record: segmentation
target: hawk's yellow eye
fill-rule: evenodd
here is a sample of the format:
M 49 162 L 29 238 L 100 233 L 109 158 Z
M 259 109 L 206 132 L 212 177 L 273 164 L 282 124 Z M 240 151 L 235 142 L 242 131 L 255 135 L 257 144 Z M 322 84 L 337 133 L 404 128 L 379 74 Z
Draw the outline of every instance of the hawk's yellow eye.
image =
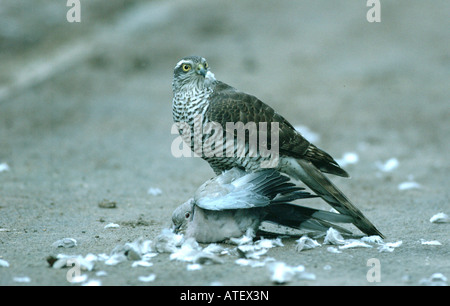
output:
M 182 67 L 183 71 L 186 72 L 190 70 L 191 69 L 191 65 L 187 64 L 183 64 Z

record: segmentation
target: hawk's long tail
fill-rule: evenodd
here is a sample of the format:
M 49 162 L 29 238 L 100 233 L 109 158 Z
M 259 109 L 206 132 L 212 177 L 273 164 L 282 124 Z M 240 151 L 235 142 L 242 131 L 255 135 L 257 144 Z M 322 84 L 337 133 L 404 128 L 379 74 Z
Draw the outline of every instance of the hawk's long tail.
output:
M 342 223 L 351 223 L 353 219 L 349 216 L 337 213 L 329 212 L 302 206 L 290 203 L 282 203 L 280 204 L 275 204 L 271 205 L 266 208 L 267 215 L 264 217 L 264 221 L 268 221 L 285 226 L 297 229 L 304 229 L 325 232 L 331 227 L 341 232 L 341 233 L 352 234 L 348 230 L 331 222 Z
M 377 229 L 363 214 L 360 210 L 353 205 L 350 201 L 326 176 L 309 161 L 300 159 L 291 158 L 289 161 L 289 167 L 280 170 L 294 178 L 300 180 L 304 183 L 314 192 L 339 212 L 352 218 L 351 222 L 363 232 L 369 235 L 378 235 L 383 238 L 384 236 Z

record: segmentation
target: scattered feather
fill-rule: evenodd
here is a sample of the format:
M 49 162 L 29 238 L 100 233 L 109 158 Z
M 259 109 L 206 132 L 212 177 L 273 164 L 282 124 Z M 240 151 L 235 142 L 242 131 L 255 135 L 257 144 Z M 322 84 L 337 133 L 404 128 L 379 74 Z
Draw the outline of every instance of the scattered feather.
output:
M 207 71 L 206 75 L 205 76 L 206 81 L 209 83 L 210 83 L 216 80 L 215 77 L 214 73 L 210 72 L 212 71 Z
M 144 240 L 140 237 L 132 242 L 128 242 L 122 245 L 118 245 L 111 251 L 110 255 L 103 254 L 99 255 L 100 260 L 103 260 L 106 265 L 116 265 L 120 263 L 128 260 L 138 262 L 133 264 L 135 266 L 149 266 L 153 264 L 147 262 L 153 257 L 157 255 L 156 254 L 151 247 L 152 240 Z
M 254 245 L 242 245 L 237 247 L 237 250 L 240 257 L 250 259 L 258 259 L 263 255 L 267 254 L 268 249 Z
M 102 270 L 95 273 L 95 275 L 99 277 L 107 276 L 107 272 Z
M 215 243 L 212 243 L 203 249 L 203 252 L 218 255 L 224 255 L 229 254 L 229 250 Z
M 264 260 L 260 261 L 253 259 L 240 258 L 235 261 L 235 263 L 241 266 L 249 266 L 253 268 L 257 267 L 261 267 L 265 266 L 267 262 L 271 262 L 275 261 L 275 259 L 271 257 L 266 257 Z
M 219 281 L 214 281 L 210 283 L 210 286 L 224 286 L 222 285 L 224 284 Z
M 170 257 L 171 260 L 178 260 L 192 262 L 196 259 L 197 254 L 201 251 L 201 248 L 197 242 L 193 238 L 189 238 L 180 246 L 182 247 L 178 249 L 171 254 Z
M 323 268 L 323 270 L 328 271 L 332 270 L 332 269 L 331 265 L 325 265 Z
M 348 239 L 344 245 L 340 245 L 339 248 L 340 250 L 345 249 L 362 247 L 367 248 L 372 248 L 372 246 L 363 242 L 359 240 L 354 239 L 350 239 L 349 241 Z
M 420 240 L 422 245 L 429 245 L 438 246 L 443 244 L 441 243 L 440 242 L 436 240 L 427 241 L 424 239 L 422 239 Z
M 430 218 L 430 222 L 433 223 L 450 223 L 450 217 L 446 214 L 442 212 L 441 212 L 434 215 Z
M 418 183 L 413 181 L 407 181 L 400 183 L 398 186 L 398 190 L 403 191 L 403 190 L 416 189 L 420 189 L 421 187 L 422 186 Z
M 447 277 L 446 277 L 441 273 L 434 273 L 428 278 L 424 278 L 419 281 L 420 286 L 421 285 L 430 286 L 447 286 Z
M 253 259 L 259 259 L 261 256 L 266 254 L 270 248 L 281 246 L 284 246 L 280 238 L 275 239 L 261 239 L 253 243 L 242 244 L 238 246 L 235 250 L 238 256 L 242 258 Z
M 120 254 L 118 253 L 110 256 L 106 259 L 104 263 L 107 265 L 112 266 L 114 266 L 127 260 L 127 258 L 124 254 Z
M 283 284 L 292 281 L 294 277 L 298 279 L 315 280 L 316 278 L 313 273 L 309 273 L 305 271 L 305 266 L 301 265 L 294 267 L 289 266 L 282 262 L 275 262 L 268 265 L 268 268 L 271 273 L 271 281 L 278 284 Z
M 342 245 L 345 244 L 345 240 L 341 234 L 336 230 L 334 228 L 330 227 L 327 231 L 325 238 L 323 243 L 326 244 L 338 245 Z
M 139 280 L 142 282 L 147 283 L 155 281 L 156 277 L 156 275 L 157 274 L 153 273 L 147 276 L 139 276 L 138 279 Z
M 198 264 L 188 264 L 186 268 L 187 268 L 188 271 L 193 271 L 200 270 L 202 269 L 202 265 Z
M 287 266 L 284 262 L 277 262 L 270 265 L 269 269 L 272 273 L 271 277 L 271 281 L 275 283 L 282 284 L 288 282 L 292 280 L 294 276 L 296 271 L 291 267 Z M 304 270 L 304 266 L 299 266 L 298 269 L 302 271 Z
M 152 244 L 152 249 L 153 247 L 155 251 L 159 253 L 172 253 L 176 251 L 177 251 L 178 247 L 182 244 L 184 239 L 182 235 L 174 233 L 172 230 L 166 228 L 162 230 L 162 232 L 155 239 Z
M 236 238 L 232 237 L 228 240 L 232 243 L 236 245 L 240 245 L 252 243 L 255 236 L 255 235 L 254 231 L 250 228 L 249 228 L 246 233 L 246 234 L 239 238 Z
M 6 260 L 0 259 L 0 267 L 9 267 L 10 266 L 8 262 Z
M 330 247 L 326 250 L 332 253 L 341 253 L 340 249 L 341 250 L 360 247 L 369 248 L 374 247 L 370 244 L 374 244 L 378 245 L 379 252 L 393 252 L 395 248 L 402 246 L 402 241 L 398 241 L 393 243 L 385 243 L 381 237 L 377 235 L 367 236 L 363 237 L 360 239 L 344 239 L 340 233 L 331 227 L 327 232 L 327 234 L 324 240 L 324 244 L 338 245 L 339 250 L 336 248 Z
M 403 275 L 405 276 L 401 276 L 403 277 L 401 278 L 404 283 L 411 283 L 412 278 L 411 277 L 410 275 Z
M 149 260 L 154 257 L 158 255 L 158 253 L 154 252 L 150 252 L 142 254 L 142 260 L 148 261 Z
M 156 274 L 152 273 L 147 276 L 139 276 L 138 279 L 139 281 L 144 282 L 151 282 L 155 281 L 156 277 Z
M 240 259 L 235 260 L 235 263 L 241 266 L 248 266 L 252 263 L 250 262 L 254 262 L 254 260 L 247 259 L 243 258 L 238 258 Z
M 1 172 L 10 171 L 10 168 L 7 163 L 0 163 L 0 174 Z
M 359 161 L 359 157 L 356 153 L 352 152 L 346 152 L 348 153 L 344 153 L 343 157 L 339 159 L 336 159 L 336 162 L 342 167 L 344 167 L 348 165 L 357 163 Z
M 390 243 L 385 243 L 381 244 L 378 248 L 379 252 L 393 252 L 394 250 L 402 245 L 402 241 L 396 241 L 398 242 Z
M 105 224 L 104 229 L 114 228 L 112 229 L 116 228 L 120 228 L 120 225 L 118 224 L 112 223 L 110 223 L 106 225 Z
M 88 275 L 87 274 L 83 274 L 81 275 L 77 275 L 72 277 L 70 280 L 68 279 L 69 282 L 74 283 L 82 283 L 84 282 L 88 279 Z
M 328 247 L 327 250 L 328 252 L 338 254 L 343 252 L 339 250 L 335 247 Z
M 141 260 L 137 260 L 139 261 L 134 261 L 132 264 L 133 269 L 135 267 L 149 267 L 153 266 L 153 263 L 147 261 Z
M 170 260 L 176 260 L 188 262 L 193 263 L 205 264 L 218 263 L 222 263 L 222 261 L 215 255 L 211 253 L 204 252 L 197 242 L 192 238 L 188 238 L 184 242 L 179 249 L 175 250 L 170 256 Z
M 317 242 L 318 241 L 312 239 L 307 236 L 302 236 L 300 239 L 296 240 L 297 244 L 296 246 L 296 250 L 297 252 L 301 252 L 303 250 L 312 249 L 321 246 L 321 244 Z
M 98 259 L 97 255 L 91 254 L 87 254 L 86 256 L 78 255 L 73 255 L 57 254 L 56 259 L 51 261 L 48 258 L 47 260 L 54 269 L 59 269 L 69 267 L 78 266 L 82 270 L 91 271 L 94 269 L 95 263 Z
M 14 277 L 13 280 L 14 282 L 25 283 L 30 283 L 31 281 L 30 277 L 26 276 L 22 276 L 24 277 Z
M 92 286 L 94 287 L 97 286 L 101 286 L 101 281 L 99 280 L 90 280 L 82 284 L 82 286 L 90 286 L 88 287 Z
M 159 188 L 150 187 L 147 192 L 150 195 L 154 196 L 158 196 L 162 194 L 162 190 Z
M 369 243 L 378 244 L 384 244 L 383 239 L 378 235 L 373 235 L 371 236 L 365 236 L 361 238 L 361 241 Z
M 383 163 L 381 162 L 376 162 L 376 166 L 380 171 L 385 172 L 390 172 L 397 168 L 399 166 L 399 162 L 396 158 L 392 158 Z

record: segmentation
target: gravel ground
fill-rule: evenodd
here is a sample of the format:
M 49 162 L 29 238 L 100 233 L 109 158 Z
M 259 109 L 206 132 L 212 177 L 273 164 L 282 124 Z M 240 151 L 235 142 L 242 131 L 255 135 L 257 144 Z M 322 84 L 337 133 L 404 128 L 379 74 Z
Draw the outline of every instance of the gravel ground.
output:
M 81 23 L 67 23 L 65 1 L 36 0 L 31 7 L 22 2 L 6 0 L 0 11 L 0 189 L 0 264 L 0 281 L 0 285 L 72 285 L 67 279 L 68 269 L 51 269 L 46 259 L 57 254 L 80 255 L 110 253 L 115 247 L 138 239 L 153 240 L 169 225 L 172 210 L 191 196 L 198 186 L 214 175 L 207 163 L 197 158 L 175 158 L 171 153 L 172 134 L 171 85 L 173 67 L 181 57 L 196 54 L 206 57 L 217 78 L 258 97 L 272 106 L 295 126 L 306 126 L 320 138 L 314 143 L 338 159 L 350 151 L 358 156 L 358 162 L 345 166 L 352 179 L 332 178 L 386 237 L 385 242 L 403 242 L 392 252 L 379 252 L 378 247 L 347 249 L 338 254 L 329 252 L 327 245 L 300 252 L 296 252 L 296 238 L 282 238 L 283 246 L 272 248 L 260 259 L 273 258 L 290 266 L 302 265 L 315 279 L 293 279 L 288 285 L 420 285 L 437 272 L 450 277 L 450 253 L 449 224 L 430 223 L 430 217 L 440 212 L 450 214 L 449 172 L 450 130 L 449 86 L 450 76 L 449 43 L 449 1 L 381 1 L 381 23 L 368 23 L 366 1 L 227 1 L 221 4 L 204 1 L 81 1 Z M 221 256 L 222 263 L 202 266 L 201 270 L 189 271 L 185 262 L 170 259 L 170 254 L 164 253 L 151 258 L 152 267 L 132 267 L 132 260 L 111 266 L 99 261 L 93 271 L 84 272 L 89 280 L 98 279 L 102 285 L 273 285 L 268 267 L 238 266 L 235 255 Z M 379 261 L 380 282 L 368 282 L 371 257 Z M 72 248 L 56 248 L 52 243 L 66 237 L 77 239 L 77 245 Z M 379 167 L 392 158 L 399 163 L 389 171 L 382 171 Z M 416 188 L 399 190 L 402 182 L 416 182 Z M 143 282 L 138 276 L 156 275 L 153 282 Z M 149 188 L 160 188 L 160 195 L 149 194 Z M 106 202 L 115 202 L 115 208 L 99 207 Z M 120 228 L 104 228 L 109 223 L 119 224 Z M 439 241 L 440 245 L 423 244 L 424 241 Z M 321 201 L 313 205 L 328 209 Z M 97 276 L 97 271 L 105 271 L 107 275 Z M 232 250 L 234 245 L 222 244 Z

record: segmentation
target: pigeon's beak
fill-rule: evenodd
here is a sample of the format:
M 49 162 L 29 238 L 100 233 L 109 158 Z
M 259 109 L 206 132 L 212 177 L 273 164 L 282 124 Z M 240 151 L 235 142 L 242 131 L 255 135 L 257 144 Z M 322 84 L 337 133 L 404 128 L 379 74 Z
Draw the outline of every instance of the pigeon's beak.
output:
M 186 225 L 182 223 L 177 225 L 173 224 L 171 228 L 172 232 L 176 234 L 183 234 L 185 230 Z
M 206 76 L 207 70 L 204 66 L 203 64 L 198 64 L 196 68 L 196 73 L 203 76 L 204 77 Z
M 180 225 L 176 226 L 178 225 L 172 224 L 171 230 L 173 230 L 171 231 L 177 234 L 178 233 L 180 229 Z

